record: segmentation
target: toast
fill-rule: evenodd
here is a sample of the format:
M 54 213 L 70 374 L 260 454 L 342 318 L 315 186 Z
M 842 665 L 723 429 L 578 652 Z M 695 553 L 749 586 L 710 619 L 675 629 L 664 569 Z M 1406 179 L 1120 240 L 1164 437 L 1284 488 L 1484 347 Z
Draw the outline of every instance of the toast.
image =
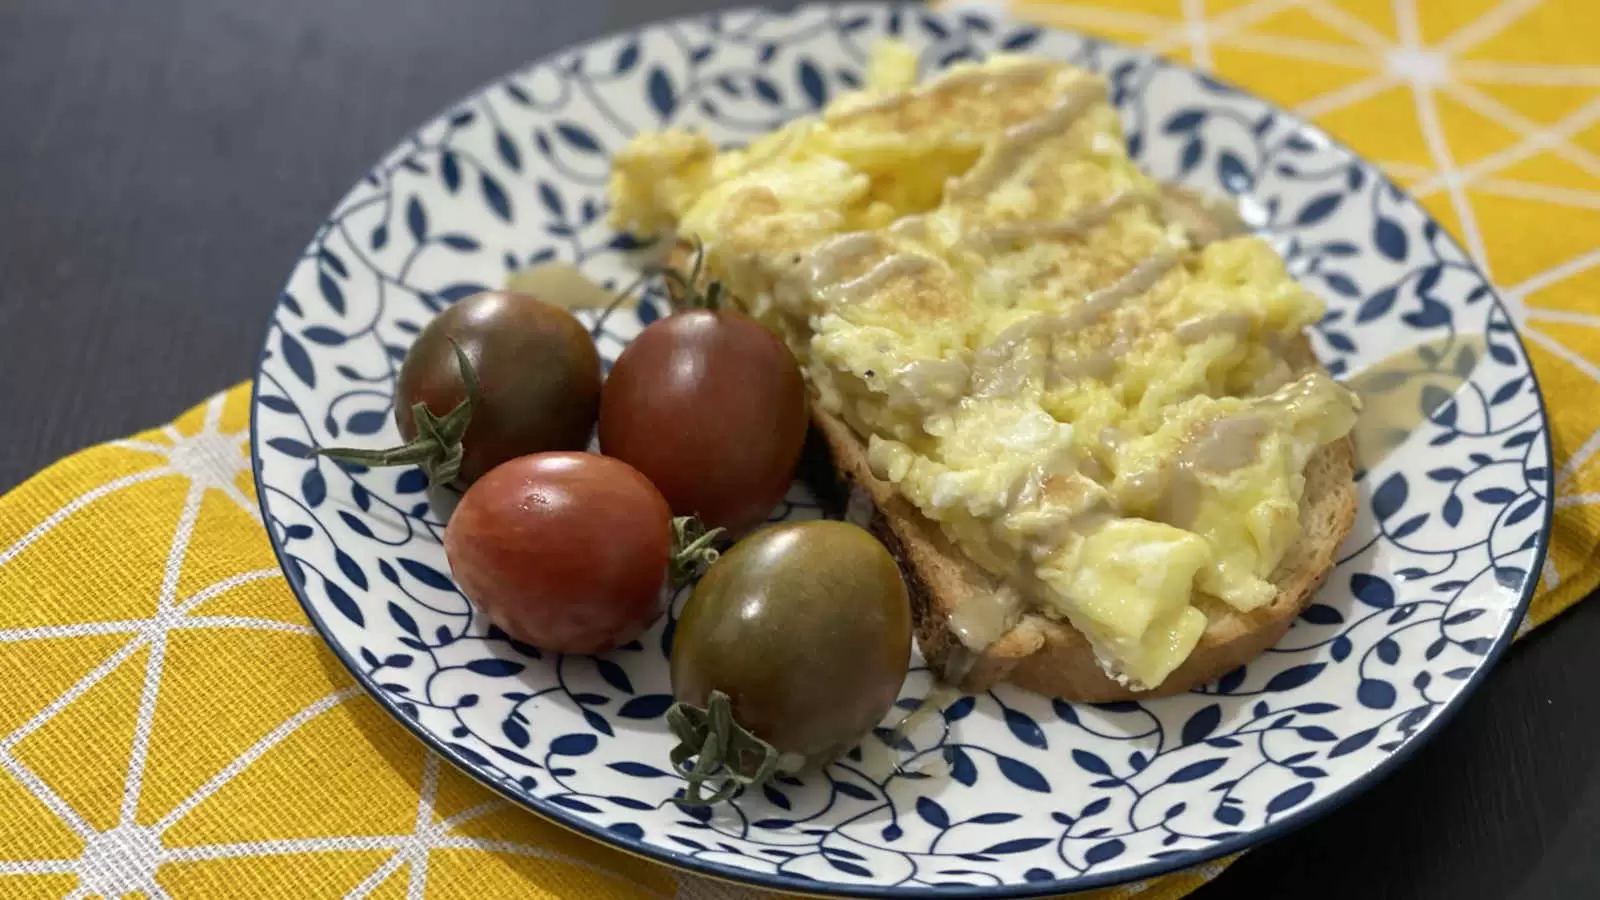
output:
M 1034 613 L 1025 614 L 1019 624 L 980 654 L 972 653 L 947 626 L 949 613 L 962 604 L 996 590 L 1000 581 L 968 558 L 939 528 L 887 483 L 872 475 L 863 441 L 845 422 L 811 403 L 812 428 L 799 473 L 830 513 L 857 519 L 882 541 L 897 561 L 908 588 L 917 643 L 927 663 L 949 683 L 966 693 L 978 693 L 1006 681 L 1047 696 L 1094 703 L 1167 696 L 1193 690 L 1252 660 L 1277 642 L 1310 601 L 1335 562 L 1337 549 L 1352 527 L 1357 511 L 1354 444 L 1348 436 L 1322 447 L 1309 459 L 1300 511 L 1301 533 L 1269 580 L 1279 589 L 1273 601 L 1244 614 L 1215 599 L 1199 596 L 1196 604 L 1208 617 L 1207 627 L 1191 655 L 1155 689 L 1136 691 L 1105 674 L 1087 638 L 1069 624 Z M 1287 361 L 1297 374 L 1320 366 L 1304 335 L 1287 349 Z M 667 263 L 688 272 L 689 248 L 680 242 L 669 251 Z
M 801 474 L 831 508 L 870 499 L 869 529 L 888 547 L 899 564 L 910 594 L 917 642 L 927 663 L 965 693 L 981 692 L 1005 681 L 1042 694 L 1080 702 L 1106 702 L 1179 694 L 1211 681 L 1251 660 L 1278 641 L 1309 602 L 1335 561 L 1336 550 L 1352 526 L 1357 510 L 1353 445 L 1348 437 L 1320 448 L 1307 464 L 1305 493 L 1300 508 L 1301 534 L 1270 579 L 1279 591 L 1270 603 L 1244 614 L 1218 601 L 1202 597 L 1199 604 L 1208 617 L 1207 628 L 1191 655 L 1153 691 L 1135 691 L 1104 674 L 1087 639 L 1070 625 L 1032 613 L 980 655 L 970 652 L 946 625 L 949 612 L 972 597 L 995 590 L 998 579 L 978 567 L 947 539 L 940 528 L 869 470 L 864 444 L 844 422 L 813 405 L 812 417 L 817 446 Z M 1300 371 L 1317 364 L 1304 338 L 1291 353 L 1291 363 Z

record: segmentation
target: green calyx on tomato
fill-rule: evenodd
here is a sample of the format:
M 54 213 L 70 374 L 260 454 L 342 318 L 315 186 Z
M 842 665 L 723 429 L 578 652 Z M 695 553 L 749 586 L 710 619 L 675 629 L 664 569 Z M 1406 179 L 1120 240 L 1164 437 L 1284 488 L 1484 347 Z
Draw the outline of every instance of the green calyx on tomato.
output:
M 912 640 L 909 598 L 899 567 L 887 549 L 867 530 L 840 521 L 785 522 L 759 530 L 730 547 L 699 581 L 675 622 L 670 657 L 670 674 L 675 703 L 668 721 L 680 744 L 670 755 L 676 769 L 690 784 L 680 802 L 689 805 L 714 803 L 773 775 L 774 765 L 788 772 L 823 765 L 855 747 L 891 710 L 906 676 Z M 714 782 L 708 798 L 701 786 Z
M 719 527 L 709 529 L 695 516 L 679 516 L 672 519 L 672 554 L 668 576 L 670 584 L 675 588 L 682 587 L 701 575 L 718 560 L 720 553 L 714 545 L 726 529 Z
M 451 482 L 465 488 L 505 461 L 535 453 L 584 450 L 591 441 L 600 403 L 601 371 L 599 354 L 587 329 L 570 312 L 536 296 L 486 290 L 455 302 L 426 324 L 408 348 L 394 384 L 393 413 L 403 446 L 383 451 L 335 449 L 328 455 L 375 465 L 422 464 L 435 487 Z
M 473 364 L 456 341 L 450 338 L 467 395 L 444 416 L 436 416 L 424 401 L 419 400 L 412 405 L 411 411 L 417 430 L 416 436 L 402 445 L 382 450 L 371 450 L 359 448 L 319 448 L 313 451 L 315 455 L 372 466 L 417 465 L 423 470 L 430 483 L 436 486 L 452 483 L 458 477 L 464 452 L 462 441 L 470 424 L 474 404 L 481 396 L 481 389 Z
M 733 718 L 731 701 L 722 691 L 711 691 L 705 708 L 677 702 L 667 711 L 667 724 L 680 743 L 670 753 L 671 763 L 687 783 L 683 795 L 674 799 L 680 805 L 688 807 L 711 806 L 729 799 L 742 787 L 762 784 L 776 773 L 780 755 L 774 747 L 743 728 Z M 714 779 L 722 779 L 722 784 L 709 795 L 702 795 L 702 786 Z

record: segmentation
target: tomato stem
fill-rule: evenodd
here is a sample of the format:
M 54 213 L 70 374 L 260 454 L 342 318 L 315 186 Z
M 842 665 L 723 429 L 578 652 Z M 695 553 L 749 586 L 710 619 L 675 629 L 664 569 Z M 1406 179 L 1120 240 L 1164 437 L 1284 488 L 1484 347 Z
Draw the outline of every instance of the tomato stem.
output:
M 436 416 L 423 401 L 412 404 L 412 415 L 418 434 L 404 445 L 380 450 L 336 447 L 314 449 L 313 455 L 373 466 L 417 465 L 422 469 L 432 485 L 443 486 L 458 478 L 463 455 L 462 441 L 469 426 L 474 405 L 480 399 L 481 390 L 474 366 L 454 338 L 447 338 L 453 348 L 466 392 L 465 398 L 443 416 Z
M 661 276 L 678 290 L 668 292 L 676 310 L 704 309 L 714 311 L 721 309 L 726 292 L 722 283 L 715 279 L 710 279 L 702 290 L 700 285 L 704 269 L 705 253 L 703 243 L 697 235 L 690 240 L 694 249 L 691 270 L 687 276 L 677 269 L 669 266 L 661 268 Z
M 672 520 L 672 554 L 670 570 L 670 580 L 674 588 L 680 587 L 701 574 L 718 559 L 719 553 L 714 544 L 724 531 L 721 527 L 707 530 L 699 519 L 691 516 L 677 517 Z
M 742 787 L 762 784 L 777 772 L 780 755 L 774 747 L 746 730 L 734 720 L 730 698 L 721 691 L 712 690 L 705 709 L 679 701 L 666 712 L 669 728 L 680 742 L 669 755 L 675 770 L 688 782 L 682 797 L 675 797 L 673 802 L 686 807 L 710 806 L 732 798 Z M 702 795 L 702 788 L 713 779 L 722 779 L 722 783 L 709 795 Z M 691 767 L 687 762 L 692 756 L 695 761 Z
M 651 279 L 656 274 L 652 271 L 646 271 L 637 277 L 618 293 L 610 304 L 605 307 L 590 330 L 591 336 L 598 338 L 606 322 L 615 310 L 637 290 Z

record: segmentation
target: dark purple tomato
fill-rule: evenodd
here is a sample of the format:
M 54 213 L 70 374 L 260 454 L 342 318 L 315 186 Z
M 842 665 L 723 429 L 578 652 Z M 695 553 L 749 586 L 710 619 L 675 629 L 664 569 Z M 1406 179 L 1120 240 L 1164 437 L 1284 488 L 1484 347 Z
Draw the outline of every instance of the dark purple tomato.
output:
M 763 522 L 787 493 L 807 432 L 806 387 L 794 357 L 778 337 L 753 320 L 732 310 L 697 309 L 671 315 L 650 325 L 627 346 L 607 376 L 600 408 L 599 436 L 602 453 L 628 462 L 655 483 L 678 516 L 696 515 L 708 528 L 722 527 L 736 536 Z
M 459 481 L 470 484 L 501 463 L 527 454 L 558 450 L 583 450 L 588 446 L 601 400 L 600 360 L 587 329 L 565 310 L 527 294 L 491 291 L 464 298 L 433 319 L 415 339 L 400 370 L 395 407 L 396 423 L 407 442 L 419 434 L 412 407 L 420 400 L 437 417 L 444 417 L 468 395 L 452 342 L 459 347 L 474 369 L 481 390 L 463 439 Z

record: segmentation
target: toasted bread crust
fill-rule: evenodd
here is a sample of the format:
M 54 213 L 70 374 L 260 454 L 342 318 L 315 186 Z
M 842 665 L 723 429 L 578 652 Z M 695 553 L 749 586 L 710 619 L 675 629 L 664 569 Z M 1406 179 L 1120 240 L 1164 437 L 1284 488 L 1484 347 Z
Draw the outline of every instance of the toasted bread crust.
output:
M 1249 613 L 1240 613 L 1217 602 L 1208 603 L 1208 626 L 1192 654 L 1154 691 L 1135 691 L 1105 675 L 1085 637 L 1070 625 L 1029 613 L 1016 627 L 972 660 L 956 686 L 971 694 L 1007 681 L 1042 694 L 1083 702 L 1104 702 L 1171 695 L 1188 691 L 1245 664 L 1276 643 L 1308 604 L 1333 564 L 1338 546 L 1353 525 L 1357 509 L 1353 445 L 1347 437 L 1320 449 L 1308 463 L 1301 512 L 1302 533 L 1271 578 L 1280 590 L 1272 602 Z M 996 590 L 998 582 L 950 543 L 940 528 L 869 470 L 863 442 L 841 420 L 813 406 L 813 428 L 827 457 L 825 466 L 813 457 L 804 474 L 828 503 L 844 504 L 852 491 L 863 492 L 874 508 L 868 527 L 884 542 L 899 563 L 911 597 L 917 641 L 924 657 L 937 672 L 959 673 L 966 661 L 951 658 L 971 654 L 946 625 L 948 612 L 974 594 Z M 1308 343 L 1301 341 L 1293 354 L 1302 369 L 1315 364 Z

